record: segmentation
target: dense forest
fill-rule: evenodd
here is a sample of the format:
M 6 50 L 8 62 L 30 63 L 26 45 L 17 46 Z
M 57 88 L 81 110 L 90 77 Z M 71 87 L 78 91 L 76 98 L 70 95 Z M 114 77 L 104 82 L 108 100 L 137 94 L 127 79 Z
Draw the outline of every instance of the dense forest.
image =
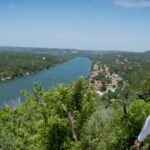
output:
M 0 81 L 9 79 L 13 79 L 17 77 L 33 74 L 34 73 L 44 69 L 47 69 L 56 65 L 56 64 L 64 62 L 72 58 L 73 57 L 72 55 L 62 56 L 56 56 L 47 54 L 43 54 L 27 52 L 11 51 L 1 51 L 0 54 Z
M 0 149 L 5 150 L 49 150 L 128 150 L 133 149 L 133 144 L 139 133 L 140 132 L 144 122 L 150 112 L 150 104 L 149 100 L 150 94 L 150 53 L 139 53 L 119 52 L 105 53 L 101 52 L 98 54 L 88 54 L 88 57 L 93 61 L 93 65 L 96 64 L 100 67 L 109 66 L 109 76 L 105 73 L 105 71 L 99 73 L 94 79 L 101 80 L 105 85 L 109 84 L 111 74 L 116 74 L 122 77 L 123 81 L 119 82 L 118 86 L 115 92 L 105 92 L 104 96 L 99 96 L 96 92 L 96 86 L 83 78 L 81 77 L 75 81 L 69 84 L 61 84 L 46 91 L 45 92 L 42 86 L 43 85 L 35 84 L 33 93 L 29 93 L 25 91 L 23 93 L 26 99 L 24 104 L 18 105 L 11 108 L 5 106 L 0 112 Z M 144 141 L 144 145 L 143 149 L 145 149 L 149 146 L 150 136 Z M 82 53 L 83 56 L 86 55 Z

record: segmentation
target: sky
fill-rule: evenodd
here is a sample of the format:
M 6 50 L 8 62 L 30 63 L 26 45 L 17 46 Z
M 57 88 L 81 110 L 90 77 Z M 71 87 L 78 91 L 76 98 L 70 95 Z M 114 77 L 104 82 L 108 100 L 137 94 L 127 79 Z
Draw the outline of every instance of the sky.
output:
M 0 46 L 11 46 L 34 47 L 61 48 L 70 48 L 90 50 L 116 50 L 139 51 L 143 51 L 150 50 L 150 0 L 0 0 Z

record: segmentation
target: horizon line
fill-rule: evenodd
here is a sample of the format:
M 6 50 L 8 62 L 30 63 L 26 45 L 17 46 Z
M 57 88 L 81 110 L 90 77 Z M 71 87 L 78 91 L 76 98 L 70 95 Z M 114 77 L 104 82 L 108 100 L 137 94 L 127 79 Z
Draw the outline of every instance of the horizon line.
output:
M 80 49 L 74 48 L 67 48 L 53 47 L 45 47 L 39 46 L 41 47 L 37 46 L 38 47 L 34 46 L 15 46 L 9 45 L 11 46 L 7 45 L 8 46 L 4 45 L 0 45 L 0 47 L 7 47 L 12 48 L 10 47 L 17 48 L 35 48 L 33 49 L 38 48 L 39 48 L 43 49 L 41 48 L 46 49 L 59 49 L 66 50 L 64 49 L 75 50 L 79 50 L 83 51 L 81 50 L 86 51 L 86 50 L 89 51 L 112 51 L 127 52 L 138 52 L 138 53 L 150 51 L 150 50 L 144 50 L 140 51 L 136 50 L 138 51 L 134 50 L 130 50 L 116 49 L 82 49 L 78 48 Z

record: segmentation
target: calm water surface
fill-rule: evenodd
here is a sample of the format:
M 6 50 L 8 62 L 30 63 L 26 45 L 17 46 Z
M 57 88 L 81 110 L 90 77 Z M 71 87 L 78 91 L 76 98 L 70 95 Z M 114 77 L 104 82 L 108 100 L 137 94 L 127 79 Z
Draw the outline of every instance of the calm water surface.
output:
M 19 100 L 21 97 L 20 91 L 24 89 L 25 90 L 33 92 L 33 83 L 36 82 L 41 83 L 44 87 L 44 89 L 48 89 L 48 88 L 53 86 L 59 83 L 68 83 L 76 79 L 80 76 L 88 77 L 91 67 L 92 63 L 89 59 L 81 57 L 77 57 L 73 59 L 66 62 L 58 65 L 53 68 L 47 69 L 49 70 L 44 70 L 35 74 L 28 76 L 17 78 L 18 79 L 2 82 L 0 84 L 0 106 L 2 106 L 5 104 L 9 104 Z M 56 79 L 56 81 L 53 80 Z

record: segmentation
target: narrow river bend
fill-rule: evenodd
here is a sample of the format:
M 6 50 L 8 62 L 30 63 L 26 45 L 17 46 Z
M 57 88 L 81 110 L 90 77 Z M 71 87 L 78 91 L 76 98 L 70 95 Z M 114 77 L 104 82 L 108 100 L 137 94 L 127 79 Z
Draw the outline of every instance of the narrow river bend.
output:
M 20 91 L 22 90 L 33 91 L 33 83 L 36 82 L 41 83 L 44 87 L 44 89 L 48 89 L 48 88 L 53 86 L 59 83 L 69 83 L 74 80 L 81 76 L 87 77 L 89 75 L 92 63 L 88 58 L 81 57 L 77 57 L 73 59 L 58 65 L 53 68 L 47 69 L 49 70 L 44 70 L 35 74 L 28 76 L 21 77 L 13 80 L 2 82 L 0 84 L 0 107 L 1 107 L 5 104 L 9 104 L 18 100 L 21 96 Z

